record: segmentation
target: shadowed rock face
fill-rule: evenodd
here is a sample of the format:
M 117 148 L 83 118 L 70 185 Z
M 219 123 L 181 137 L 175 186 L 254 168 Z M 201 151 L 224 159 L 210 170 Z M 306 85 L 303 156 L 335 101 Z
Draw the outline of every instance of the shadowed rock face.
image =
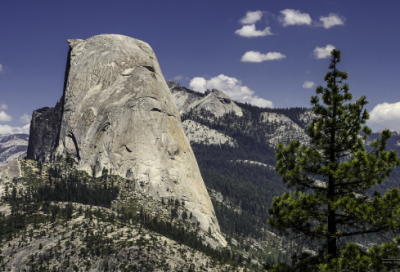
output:
M 33 111 L 30 129 L 29 142 L 27 154 L 28 158 L 44 162 L 48 162 L 51 158 L 52 153 L 56 145 L 58 135 L 61 121 L 62 113 L 62 101 L 58 102 L 54 108 L 46 107 Z
M 46 150 L 43 158 L 60 154 L 64 155 L 68 154 L 79 162 L 79 169 L 99 175 L 104 167 L 116 174 L 130 179 L 137 189 L 157 199 L 172 197 L 185 202 L 186 207 L 200 223 L 200 227 L 205 230 L 210 228 L 221 245 L 227 244 L 221 235 L 213 207 L 201 176 L 195 157 L 188 141 L 183 132 L 179 113 L 161 71 L 155 54 L 147 43 L 121 35 L 100 35 L 84 40 L 68 40 L 71 48 L 64 92 L 64 100 L 62 118 L 55 150 L 52 155 Z

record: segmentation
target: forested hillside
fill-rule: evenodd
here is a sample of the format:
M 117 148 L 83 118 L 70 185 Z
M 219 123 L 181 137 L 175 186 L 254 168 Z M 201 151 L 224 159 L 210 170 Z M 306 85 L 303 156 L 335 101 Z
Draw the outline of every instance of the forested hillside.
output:
M 58 157 L 55 162 L 45 164 L 31 160 L 20 160 L 22 178 L 7 178 L 0 180 L 2 192 L 0 222 L 0 266 L 4 270 L 13 268 L 19 271 L 91 271 L 220 271 L 236 269 L 243 267 L 252 271 L 260 271 L 263 259 L 248 252 L 245 247 L 238 244 L 225 248 L 217 247 L 212 235 L 201 230 L 198 223 L 186 209 L 184 203 L 171 198 L 160 202 L 136 190 L 129 181 L 114 175 L 110 175 L 105 168 L 102 176 L 97 178 L 91 177 L 85 172 L 76 170 L 74 159 Z
M 208 188 L 222 194 L 222 198 L 214 197 L 213 202 L 222 230 L 239 240 L 245 237 L 252 237 L 261 241 L 271 238 L 268 236 L 269 226 L 265 223 L 269 216 L 268 211 L 275 196 L 281 196 L 287 189 L 282 182 L 281 177 L 275 172 L 275 145 L 269 141 L 274 136 L 286 145 L 303 134 L 294 132 L 289 122 L 262 122 L 261 116 L 265 113 L 282 114 L 303 129 L 304 134 L 309 121 L 313 118 L 313 113 L 309 109 L 303 108 L 271 109 L 264 109 L 249 105 L 235 102 L 243 109 L 243 117 L 231 113 L 218 118 L 208 111 L 201 111 L 200 113 L 190 112 L 182 115 L 182 120 L 192 120 L 231 137 L 237 142 L 237 146 L 219 145 L 210 145 L 203 143 L 192 143 L 192 147 L 201 170 L 203 178 Z M 400 183 L 400 169 L 396 168 L 389 177 L 381 185 L 375 186 L 370 192 L 371 196 L 376 191 L 383 193 L 388 189 L 398 187 Z M 382 238 L 374 235 L 356 237 L 356 242 L 369 246 L 373 243 L 382 242 Z M 400 136 L 394 131 L 393 136 L 389 141 L 387 148 L 400 151 Z M 379 133 L 374 133 L 366 143 L 378 138 Z M 284 247 L 281 252 L 288 252 L 290 248 Z M 390 233 L 388 237 L 394 237 Z
M 102 178 L 95 179 L 77 171 L 73 171 L 74 163 L 70 158 L 65 158 L 50 164 L 43 164 L 31 161 L 23 161 L 25 176 L 24 180 L 15 180 L 4 193 L 3 203 L 9 205 L 10 209 L 3 209 L 3 217 L 0 226 L 0 237 L 14 248 L 20 238 L 22 245 L 32 238 L 42 242 L 42 247 L 51 248 L 43 238 L 49 231 L 57 235 L 64 229 L 83 216 L 85 221 L 77 227 L 85 229 L 90 227 L 91 222 L 98 222 L 81 242 L 80 257 L 74 257 L 78 249 L 66 244 L 61 249 L 71 251 L 69 256 L 77 265 L 83 257 L 92 256 L 94 261 L 88 266 L 115 267 L 117 259 L 106 257 L 121 251 L 123 247 L 113 245 L 107 240 L 96 238 L 95 233 L 118 235 L 117 229 L 124 229 L 120 240 L 121 246 L 132 237 L 132 246 L 137 246 L 139 251 L 144 254 L 145 245 L 157 247 L 157 241 L 174 241 L 203 254 L 203 258 L 209 262 L 209 269 L 229 264 L 237 267 L 245 265 L 249 268 L 256 269 L 250 265 L 253 259 L 254 264 L 273 263 L 280 261 L 289 261 L 288 257 L 298 245 L 284 237 L 277 236 L 266 223 L 273 198 L 281 195 L 288 190 L 275 170 L 275 148 L 277 141 L 286 144 L 297 139 L 307 143 L 306 127 L 314 115 L 309 109 L 303 108 L 269 109 L 236 102 L 243 112 L 243 117 L 232 113 L 217 117 L 211 112 L 206 110 L 188 111 L 181 116 L 182 122 L 189 120 L 197 123 L 189 133 L 196 133 L 196 127 L 203 126 L 229 137 L 236 144 L 211 144 L 206 140 L 191 143 L 203 178 L 209 191 L 220 226 L 229 244 L 230 251 L 213 251 L 196 232 L 196 228 L 184 222 L 191 222 L 191 215 L 185 211 L 181 204 L 173 200 L 166 201 L 160 210 L 145 204 L 145 197 L 138 194 L 123 181 L 105 172 Z M 388 189 L 399 187 L 400 169 L 396 168 L 384 183 L 369 190 L 371 195 L 376 191 L 383 193 Z M 52 253 L 32 257 L 28 266 L 37 268 L 44 267 L 43 260 L 54 258 L 58 251 L 54 248 Z M 386 148 L 400 151 L 400 134 L 393 132 Z M 382 238 L 372 235 L 359 237 L 355 241 L 368 246 L 375 242 L 379 243 Z M 170 251 L 163 256 L 165 262 L 157 265 L 172 267 Z M 127 203 L 115 205 L 128 196 L 127 191 L 134 195 Z M 150 269 L 154 264 L 137 263 L 135 267 L 146 267 Z M 7 267 L 13 258 L 3 258 L 3 267 Z M 373 133 L 366 143 L 378 138 L 379 133 Z M 67 232 L 72 242 L 77 233 Z M 159 221 L 158 213 L 164 213 L 164 219 Z M 29 186 L 23 185 L 30 177 Z M 62 266 L 72 265 L 72 260 Z M 202 132 L 207 138 L 207 129 Z M 147 250 L 147 254 L 153 254 L 151 250 Z M 98 261 L 108 259 L 107 263 Z M 127 264 L 123 268 L 133 267 Z M 190 95 L 197 95 L 192 90 Z M 39 214 L 34 212 L 40 210 Z

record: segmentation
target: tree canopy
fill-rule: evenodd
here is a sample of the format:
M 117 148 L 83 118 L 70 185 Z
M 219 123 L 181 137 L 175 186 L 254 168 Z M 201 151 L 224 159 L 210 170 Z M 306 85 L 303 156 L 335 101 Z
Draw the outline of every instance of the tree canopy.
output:
M 301 145 L 299 141 L 292 141 L 285 147 L 281 142 L 276 149 L 277 164 L 276 168 L 288 188 L 293 188 L 294 192 L 275 197 L 269 212 L 272 217 L 268 223 L 283 234 L 289 234 L 296 238 L 297 243 L 304 246 L 302 251 L 292 257 L 292 266 L 282 264 L 274 266 L 273 271 L 360 271 L 390 269 L 399 264 L 385 262 L 385 259 L 396 258 L 400 256 L 398 248 L 400 237 L 366 249 L 352 241 L 357 236 L 371 234 L 381 234 L 396 231 L 400 228 L 400 194 L 398 188 L 390 189 L 383 196 L 377 192 L 370 194 L 372 187 L 383 182 L 390 174 L 393 168 L 400 165 L 400 161 L 396 152 L 392 150 L 386 151 L 386 143 L 392 133 L 388 130 L 381 131 L 380 138 L 370 142 L 371 150 L 367 151 L 365 147 L 368 136 L 373 132 L 365 124 L 370 115 L 364 108 L 368 103 L 365 96 L 361 96 L 353 103 L 348 102 L 353 98 L 348 85 L 343 81 L 348 79 L 348 74 L 336 69 L 341 60 L 341 51 L 334 49 L 331 53 L 329 71 L 324 78 L 327 87 L 317 86 L 315 95 L 310 100 L 316 117 L 309 125 L 307 130 L 311 140 L 309 145 Z M 319 95 L 323 103 L 321 105 Z

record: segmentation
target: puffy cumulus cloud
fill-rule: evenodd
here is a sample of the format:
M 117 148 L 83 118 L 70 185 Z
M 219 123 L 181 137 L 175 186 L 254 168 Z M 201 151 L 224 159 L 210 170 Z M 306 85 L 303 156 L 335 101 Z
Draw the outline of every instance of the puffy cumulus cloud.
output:
M 327 29 L 328 29 L 333 26 L 338 25 L 344 25 L 344 18 L 340 18 L 337 14 L 331 13 L 326 17 L 322 16 L 320 18 L 321 23 L 322 21 L 322 26 Z
M 327 46 L 323 47 L 319 47 L 317 46 L 313 52 L 314 56 L 318 59 L 328 58 L 329 57 L 332 50 L 335 49 L 335 46 L 328 44 Z
M 315 83 L 311 81 L 305 81 L 303 85 L 301 86 L 304 88 L 309 89 L 315 86 Z
M 225 93 L 233 100 L 241 102 L 246 102 L 255 105 L 259 107 L 268 107 L 273 108 L 273 104 L 271 101 L 261 98 L 254 94 L 255 92 L 248 87 L 242 85 L 241 81 L 233 77 L 229 77 L 222 74 L 207 80 L 201 77 L 195 77 L 190 81 L 189 85 L 193 90 L 198 91 L 203 93 L 208 89 L 219 89 Z
M 0 134 L 29 134 L 30 126 L 30 124 L 28 124 L 22 127 L 13 127 L 6 125 L 0 125 Z
M 0 104 L 0 110 L 7 110 L 8 108 L 9 107 L 5 104 Z
M 236 34 L 245 37 L 257 37 L 270 35 L 274 35 L 271 31 L 271 27 L 267 27 L 263 30 L 256 30 L 255 25 L 253 24 L 250 25 L 244 25 L 242 28 L 235 31 Z
M 29 123 L 30 123 L 31 119 L 31 116 L 30 116 L 26 114 L 24 114 L 24 115 L 20 117 L 19 122 L 21 123 L 26 123 L 24 124 Z
M 279 22 L 285 27 L 291 25 L 310 25 L 312 21 L 312 20 L 309 14 L 305 13 L 301 13 L 301 11 L 299 10 L 290 9 L 286 9 L 279 12 L 283 14 L 278 17 Z
M 12 117 L 8 115 L 3 111 L 0 111 L 0 122 L 5 122 L 12 121 Z
M 249 11 L 247 12 L 245 17 L 239 20 L 241 21 L 238 21 L 242 24 L 253 24 L 261 19 L 263 12 L 258 10 L 259 11 Z
M 277 60 L 281 59 L 286 58 L 286 56 L 278 52 L 268 52 L 267 54 L 263 54 L 258 51 L 248 51 L 242 56 L 241 61 L 244 62 L 260 62 L 273 60 Z
M 205 78 L 201 77 L 195 77 L 190 81 L 189 86 L 194 90 L 203 93 L 205 92 L 207 88 L 206 87 L 207 80 Z
M 400 130 L 400 102 L 394 103 L 390 103 L 384 102 L 384 103 L 376 105 L 370 113 L 370 118 L 367 125 L 371 125 L 373 128 L 382 129 L 386 128 L 396 130 Z
M 181 75 L 178 75 L 173 78 L 175 80 L 181 80 L 185 77 Z

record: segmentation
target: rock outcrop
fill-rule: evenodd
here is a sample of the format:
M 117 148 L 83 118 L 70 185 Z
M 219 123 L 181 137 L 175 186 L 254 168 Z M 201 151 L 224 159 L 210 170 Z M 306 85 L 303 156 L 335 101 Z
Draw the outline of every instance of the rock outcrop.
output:
M 14 178 L 18 178 L 21 177 L 21 171 L 20 166 L 18 160 L 12 160 L 7 164 L 3 166 L 0 166 L 0 195 L 1 197 L 4 188 L 1 187 L 2 183 L 6 181 L 10 181 Z
M 104 168 L 130 180 L 135 188 L 156 199 L 173 198 L 185 203 L 186 207 L 198 221 L 202 229 L 208 231 L 209 227 L 220 245 L 226 246 L 226 242 L 221 234 L 212 204 L 202 178 L 194 155 L 190 145 L 184 134 L 179 113 L 163 76 L 156 57 L 152 49 L 147 43 L 121 35 L 100 35 L 84 40 L 68 40 L 70 47 L 63 98 L 62 116 L 58 133 L 41 142 L 35 140 L 40 138 L 41 133 L 30 142 L 29 150 L 33 150 L 32 157 L 46 160 L 56 155 L 71 156 L 79 162 L 78 169 L 99 176 Z M 52 151 L 53 139 L 57 148 Z M 41 116 L 37 115 L 32 120 L 37 120 Z M 36 123 L 33 127 L 43 127 Z M 43 150 L 45 154 L 37 154 Z
M 61 122 L 62 114 L 62 101 L 59 101 L 54 108 L 45 107 L 37 110 L 33 111 L 30 129 L 29 148 L 28 146 L 27 156 L 28 158 L 36 160 L 43 162 L 48 162 L 51 158 L 51 156 L 56 146 L 58 139 L 58 135 Z
M 29 137 L 27 134 L 6 134 L 4 135 L 0 135 L 0 166 L 5 165 L 12 160 L 25 157 L 26 155 L 28 145 L 28 141 Z
M 302 122 L 305 129 L 306 129 L 308 125 L 313 119 L 317 118 L 317 116 L 313 111 L 312 109 L 306 111 L 299 116 L 300 121 Z
M 200 112 L 201 110 L 205 110 L 209 111 L 215 115 L 216 117 L 220 117 L 228 113 L 233 112 L 238 116 L 242 116 L 243 114 L 242 109 L 233 102 L 230 97 L 221 91 L 216 89 L 208 90 L 204 94 L 190 90 L 181 86 L 179 83 L 172 81 L 168 81 L 167 83 L 174 98 L 175 102 L 180 114 L 185 114 L 192 110 L 196 112 Z
M 236 147 L 237 145 L 236 141 L 230 137 L 226 135 L 208 127 L 200 124 L 192 120 L 186 120 L 182 123 L 184 132 L 188 140 L 192 143 L 199 143 L 209 145 L 228 145 L 232 147 Z
M 267 140 L 271 146 L 276 147 L 279 142 L 284 142 L 282 143 L 288 144 L 292 140 L 299 140 L 301 144 L 308 145 L 310 140 L 309 136 L 307 135 L 305 130 L 293 121 L 288 117 L 284 115 L 279 113 L 269 112 L 262 112 L 260 115 L 260 123 L 267 123 L 274 126 L 274 131 L 265 135 Z

